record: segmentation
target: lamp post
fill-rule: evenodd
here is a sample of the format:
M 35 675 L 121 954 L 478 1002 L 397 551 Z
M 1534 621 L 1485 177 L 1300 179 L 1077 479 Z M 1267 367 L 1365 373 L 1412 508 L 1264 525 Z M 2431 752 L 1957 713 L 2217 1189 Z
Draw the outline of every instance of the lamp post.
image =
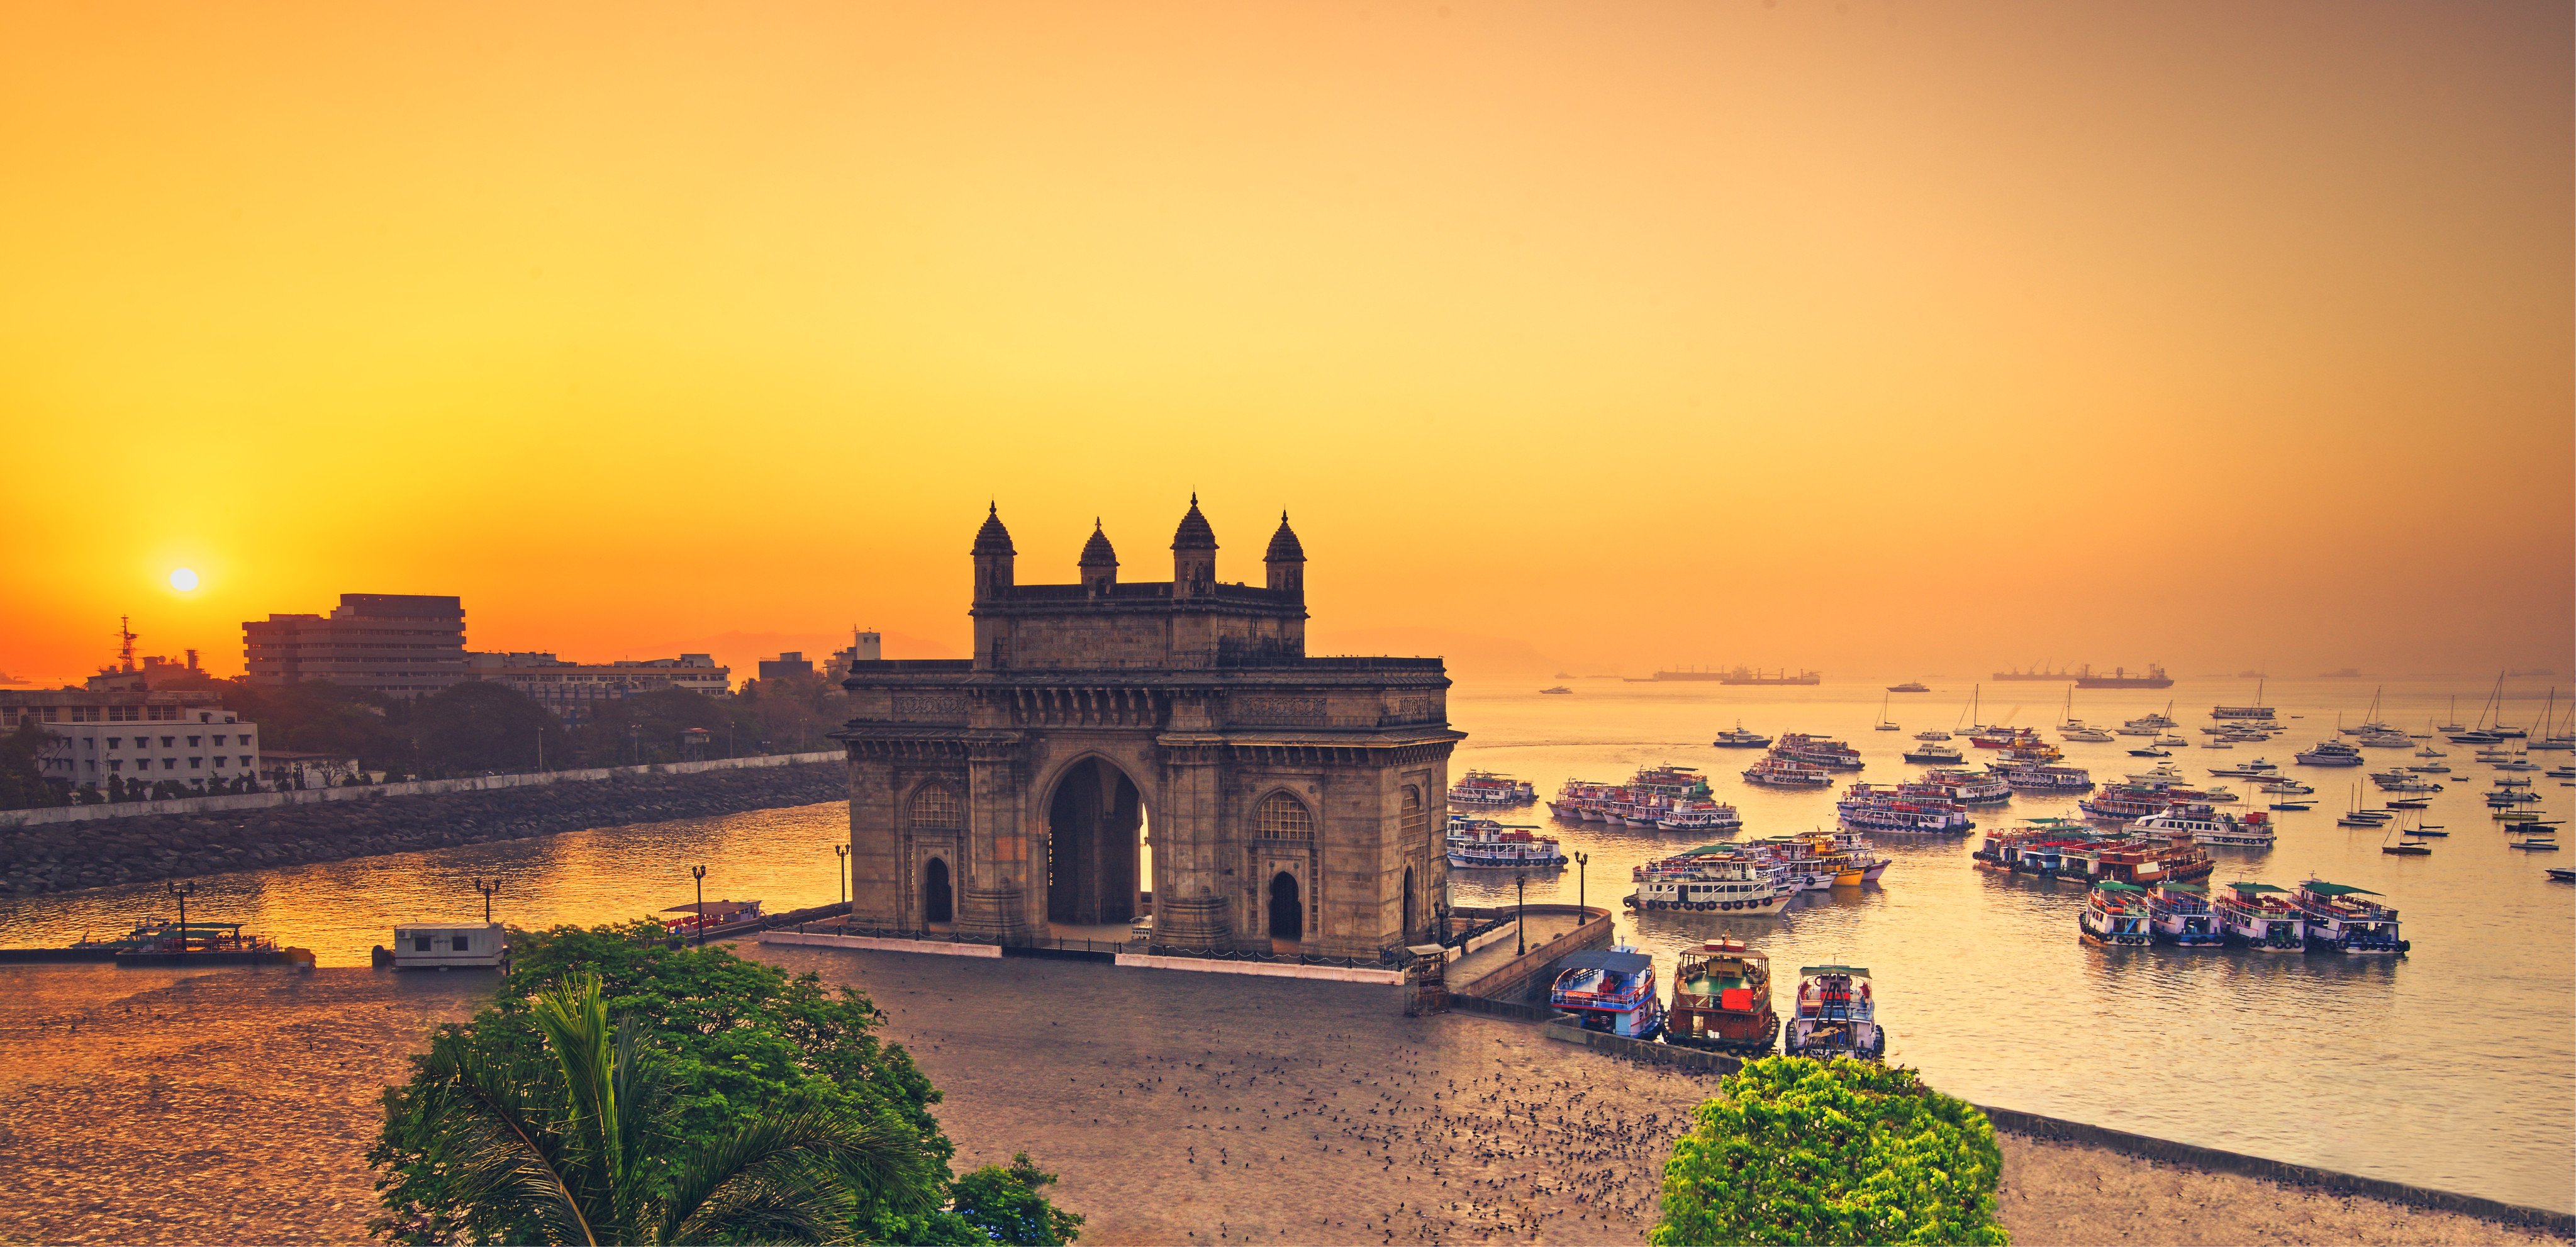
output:
M 472 885 L 483 897 L 484 917 L 485 926 L 492 923 L 492 897 L 501 887 L 501 880 L 497 876 L 489 881 L 479 878 L 473 880 Z
M 703 947 L 706 918 L 703 896 L 703 881 L 708 869 L 703 865 L 695 865 L 690 868 L 696 887 L 695 929 L 697 947 Z
M 1578 922 L 1588 921 L 1588 908 L 1585 901 L 1586 875 L 1585 869 L 1588 865 L 1588 853 L 1578 851 L 1572 855 L 1578 867 L 1578 907 L 1579 911 Z
M 177 898 L 180 929 L 178 951 L 183 955 L 188 949 L 188 928 L 186 912 L 187 900 L 197 889 L 197 885 L 192 881 L 184 884 L 165 881 L 166 891 Z
M 847 870 L 846 861 L 850 851 L 849 844 L 835 844 L 834 849 L 836 857 L 836 880 L 841 886 L 841 902 L 846 914 L 849 903 Z
M 1516 895 L 1516 929 L 1517 953 L 1526 954 L 1525 889 L 1528 874 L 1522 872 L 1515 875 Z

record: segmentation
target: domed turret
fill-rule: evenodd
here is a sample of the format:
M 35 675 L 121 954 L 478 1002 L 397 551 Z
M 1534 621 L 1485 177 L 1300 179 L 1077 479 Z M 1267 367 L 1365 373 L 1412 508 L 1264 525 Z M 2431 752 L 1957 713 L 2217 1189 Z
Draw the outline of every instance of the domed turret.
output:
M 1111 544 L 1096 517 L 1094 532 L 1084 546 L 1079 561 L 1081 583 L 1092 596 L 1105 596 L 1116 583 L 1118 561 Z
M 1195 596 L 1211 592 L 1215 583 L 1215 555 L 1218 547 L 1211 527 L 1199 509 L 1197 497 L 1193 492 L 1189 509 L 1178 525 L 1172 547 L 1174 554 L 1174 598 Z
M 1268 587 L 1273 590 L 1298 594 L 1302 599 L 1302 569 L 1306 560 L 1299 540 L 1289 524 L 1287 513 L 1283 510 L 1281 523 L 1271 539 L 1264 556 Z
M 974 567 L 974 600 L 993 601 L 1009 596 L 1014 583 L 1015 550 L 1007 529 L 998 517 L 996 502 L 988 508 L 988 517 L 979 530 L 971 551 Z

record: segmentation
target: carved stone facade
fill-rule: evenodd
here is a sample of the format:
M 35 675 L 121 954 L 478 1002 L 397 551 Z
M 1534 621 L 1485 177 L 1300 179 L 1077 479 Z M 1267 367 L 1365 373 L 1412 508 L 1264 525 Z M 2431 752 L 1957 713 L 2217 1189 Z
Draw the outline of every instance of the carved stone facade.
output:
M 1462 735 L 1446 724 L 1446 673 L 1439 659 L 1305 657 L 1302 549 L 1284 517 L 1266 552 L 1264 587 L 1217 582 L 1214 537 L 1194 498 L 1175 535 L 1171 582 L 1120 583 L 1111 542 L 1097 529 L 1081 555 L 1076 585 L 1018 585 L 1010 534 L 991 513 L 974 544 L 974 659 L 855 662 L 845 681 L 856 715 L 838 734 L 849 754 L 853 920 L 861 925 L 1021 939 L 1067 926 L 1129 923 L 1148 892 L 1157 943 L 1211 949 L 1294 947 L 1308 954 L 1365 958 L 1430 937 L 1447 902 L 1443 819 L 1449 754 Z

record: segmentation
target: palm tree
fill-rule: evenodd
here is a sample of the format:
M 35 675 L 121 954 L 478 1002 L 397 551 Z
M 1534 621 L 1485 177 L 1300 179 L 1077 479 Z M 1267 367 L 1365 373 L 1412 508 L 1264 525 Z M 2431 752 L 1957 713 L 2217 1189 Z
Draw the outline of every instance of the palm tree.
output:
M 861 1197 L 901 1198 L 922 1163 L 915 1141 L 898 1122 L 856 1122 L 817 1103 L 792 1106 L 694 1146 L 683 1147 L 668 1129 L 667 1093 L 650 1054 L 639 1049 L 629 1024 L 611 1024 L 598 978 L 586 974 L 570 977 L 536 998 L 530 1011 L 547 1048 L 547 1059 L 523 1063 L 495 1061 L 452 1032 L 435 1038 L 426 1065 L 430 1093 L 420 1120 L 430 1123 L 478 1222 L 562 1244 L 661 1244 L 739 1241 L 815 1243 L 844 1237 Z

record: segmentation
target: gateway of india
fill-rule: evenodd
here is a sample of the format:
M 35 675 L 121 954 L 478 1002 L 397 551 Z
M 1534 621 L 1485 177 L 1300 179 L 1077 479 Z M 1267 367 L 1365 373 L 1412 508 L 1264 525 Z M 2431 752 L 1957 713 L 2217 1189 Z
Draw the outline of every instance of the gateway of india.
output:
M 1202 950 L 1275 950 L 1369 959 L 1436 938 L 1447 909 L 1444 819 L 1448 758 L 1462 735 L 1446 723 L 1446 677 L 1441 659 L 1306 656 L 1303 551 L 1284 514 L 1264 556 L 1264 585 L 1219 582 L 1216 539 L 1194 496 L 1173 538 L 1170 581 L 1121 582 L 1111 541 L 1095 525 L 1072 584 L 1019 584 L 1012 538 L 994 508 L 973 542 L 973 659 L 854 661 L 844 681 L 855 715 L 836 736 L 848 749 L 852 925 L 1015 941 L 1130 923 L 1150 908 L 1153 943 Z

